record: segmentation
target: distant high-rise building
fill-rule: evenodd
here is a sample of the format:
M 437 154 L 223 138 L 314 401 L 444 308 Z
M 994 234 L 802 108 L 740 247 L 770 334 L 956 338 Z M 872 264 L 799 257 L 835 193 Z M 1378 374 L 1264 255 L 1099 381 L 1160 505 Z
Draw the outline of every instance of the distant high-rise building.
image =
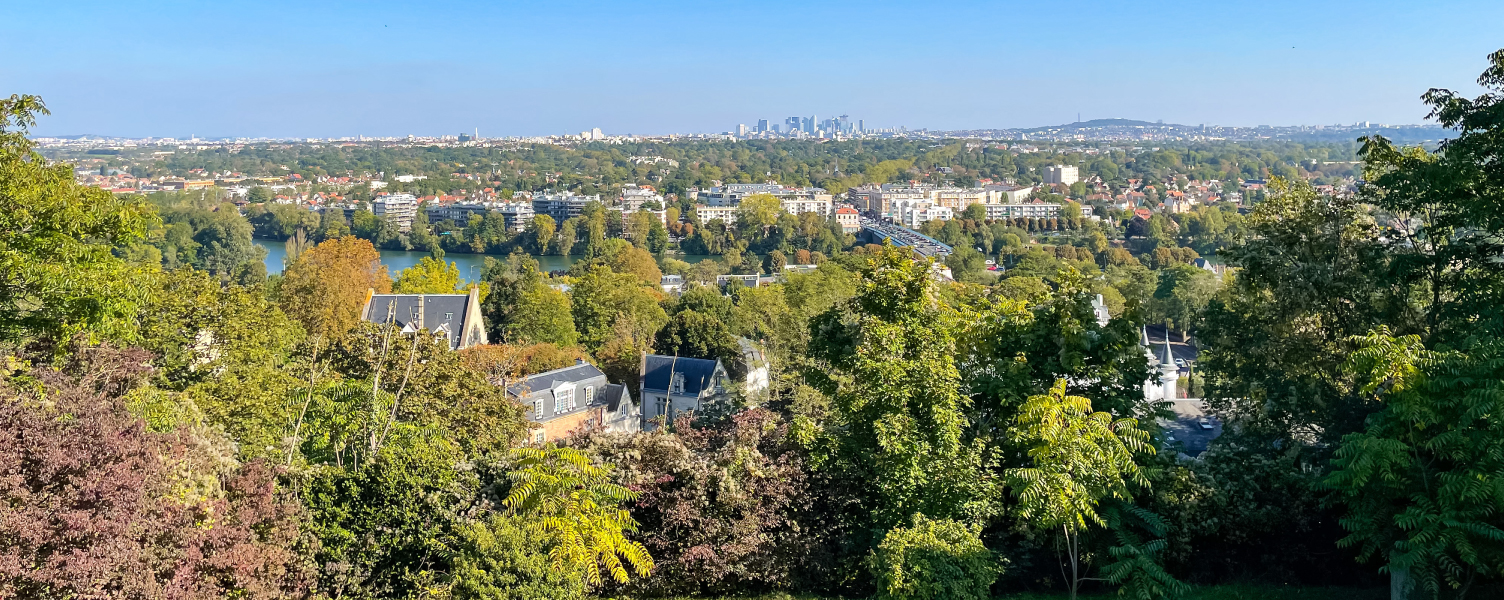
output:
M 1044 168 L 1044 183 L 1055 183 L 1069 185 L 1080 181 L 1078 167 L 1072 166 L 1063 166 L 1053 165 Z
M 737 129 L 737 137 L 744 137 L 747 135 L 748 131 L 747 125 L 743 124 L 738 124 Z
M 600 140 L 605 139 L 605 136 L 600 128 L 593 128 L 590 133 L 590 139 L 595 140 Z
M 785 121 L 785 134 L 791 134 L 797 131 L 802 131 L 803 127 L 801 126 L 802 118 L 797 116 L 787 117 Z
M 857 130 L 858 133 L 865 133 L 864 121 L 859 119 L 858 121 Z
M 756 131 L 759 133 L 767 133 L 769 130 L 769 123 L 767 119 L 759 119 Z
M 810 115 L 804 123 L 804 129 L 806 133 L 813 135 L 816 133 L 817 125 L 817 115 Z

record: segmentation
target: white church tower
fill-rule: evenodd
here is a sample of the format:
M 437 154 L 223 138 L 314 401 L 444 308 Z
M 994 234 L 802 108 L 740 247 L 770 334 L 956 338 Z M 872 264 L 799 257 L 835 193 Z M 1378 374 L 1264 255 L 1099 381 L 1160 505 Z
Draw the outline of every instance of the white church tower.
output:
M 1178 367 L 1175 363 L 1173 354 L 1168 338 L 1168 329 L 1166 333 L 1166 339 L 1158 354 L 1153 350 L 1145 326 L 1141 330 L 1141 345 L 1147 359 L 1151 366 L 1151 371 L 1157 372 L 1157 377 L 1153 375 L 1144 382 L 1144 397 L 1146 401 L 1172 401 L 1177 397 Z
M 1167 329 L 1165 342 L 1159 357 L 1159 367 L 1161 390 L 1161 398 L 1167 401 L 1173 401 L 1177 395 L 1178 367 L 1175 362 L 1169 341 Z

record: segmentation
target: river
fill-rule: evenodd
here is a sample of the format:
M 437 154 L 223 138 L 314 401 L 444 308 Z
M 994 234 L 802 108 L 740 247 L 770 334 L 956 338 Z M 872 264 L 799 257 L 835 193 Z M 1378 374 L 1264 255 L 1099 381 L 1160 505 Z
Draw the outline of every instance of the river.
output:
M 395 278 L 397 272 L 415 265 L 421 258 L 430 255 L 424 252 L 381 250 L 381 263 L 387 267 L 389 274 Z M 478 278 L 481 274 L 485 259 L 488 255 L 454 253 L 445 255 L 444 261 L 455 263 L 460 270 L 462 279 L 468 281 Z M 283 271 L 286 252 L 284 243 L 279 241 L 258 239 L 254 243 L 268 250 L 265 263 L 268 274 L 279 274 Z M 580 260 L 580 256 L 557 256 L 534 256 L 544 271 L 566 270 L 575 262 Z M 709 255 L 669 255 L 669 257 L 691 263 L 717 258 Z M 490 256 L 499 260 L 504 260 L 505 256 Z

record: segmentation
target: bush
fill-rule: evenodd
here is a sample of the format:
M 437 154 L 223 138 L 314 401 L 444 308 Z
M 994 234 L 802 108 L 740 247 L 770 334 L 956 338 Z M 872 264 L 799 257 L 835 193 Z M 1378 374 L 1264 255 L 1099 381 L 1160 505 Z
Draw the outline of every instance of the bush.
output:
M 897 527 L 887 533 L 868 562 L 878 588 L 877 599 L 984 600 L 990 597 L 989 588 L 1001 570 L 998 559 L 979 540 L 980 528 L 951 520 L 932 520 L 917 514 L 911 527 Z
M 458 599 L 525 600 L 571 600 L 584 597 L 586 593 L 584 578 L 577 572 L 555 569 L 552 565 L 547 549 L 537 542 L 516 518 L 497 515 L 485 524 L 477 523 L 463 528 L 461 534 L 465 546 L 457 562 L 454 575 L 453 596 Z

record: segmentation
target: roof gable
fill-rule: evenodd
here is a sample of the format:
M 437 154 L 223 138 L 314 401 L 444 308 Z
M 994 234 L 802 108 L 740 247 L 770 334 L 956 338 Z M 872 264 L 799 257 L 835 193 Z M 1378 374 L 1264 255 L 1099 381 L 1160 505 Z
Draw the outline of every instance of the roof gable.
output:
M 719 361 L 694 358 L 657 355 L 648 355 L 645 360 L 642 388 L 646 390 L 668 391 L 672 374 L 683 374 L 684 386 L 684 395 L 699 395 L 714 382 Z

